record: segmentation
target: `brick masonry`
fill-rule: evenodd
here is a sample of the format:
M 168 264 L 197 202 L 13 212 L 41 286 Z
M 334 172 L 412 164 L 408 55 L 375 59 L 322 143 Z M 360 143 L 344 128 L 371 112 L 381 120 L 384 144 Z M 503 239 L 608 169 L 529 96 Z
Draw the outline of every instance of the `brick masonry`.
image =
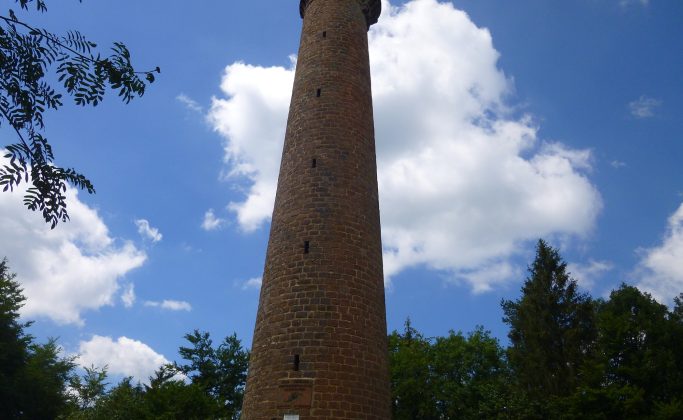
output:
M 248 420 L 280 420 L 287 414 L 298 414 L 301 420 L 320 419 L 390 419 L 390 399 L 382 261 L 367 28 L 377 20 L 380 10 L 380 0 L 301 0 L 301 10 L 304 21 L 259 304 L 242 417 Z

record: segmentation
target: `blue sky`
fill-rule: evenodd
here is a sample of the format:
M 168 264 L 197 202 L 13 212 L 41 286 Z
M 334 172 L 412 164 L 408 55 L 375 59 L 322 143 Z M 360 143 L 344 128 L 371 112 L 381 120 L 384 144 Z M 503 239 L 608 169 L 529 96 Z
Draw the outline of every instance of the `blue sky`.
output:
M 385 3 L 383 15 L 370 32 L 389 329 L 400 329 L 407 316 L 428 336 L 446 334 L 449 329 L 469 331 L 480 323 L 505 342 L 506 327 L 501 321 L 500 299 L 517 297 L 539 236 L 558 246 L 580 284 L 595 296 L 604 296 L 623 280 L 651 292 L 665 303 L 683 290 L 683 89 L 683 3 L 658 0 L 579 0 L 571 2 L 467 0 L 457 1 L 417 0 Z M 0 194 L 0 255 L 6 255 L 29 299 L 23 315 L 37 321 L 30 331 L 40 339 L 57 336 L 66 353 L 81 353 L 81 364 L 108 364 L 111 373 L 143 379 L 164 360 L 174 360 L 183 335 L 195 329 L 209 330 L 216 341 L 233 332 L 250 345 L 291 84 L 301 22 L 296 1 L 269 0 L 238 2 L 116 1 L 48 2 L 47 14 L 18 13 L 19 17 L 57 32 L 76 28 L 104 47 L 118 40 L 128 45 L 139 69 L 161 67 L 162 74 L 144 97 L 125 106 L 111 96 L 98 108 L 79 108 L 70 103 L 46 118 L 47 133 L 61 165 L 77 167 L 95 183 L 97 195 L 71 194 L 72 221 L 50 232 L 38 216 L 23 209 L 19 195 Z M 2 130 L 6 144 L 13 141 L 12 133 Z

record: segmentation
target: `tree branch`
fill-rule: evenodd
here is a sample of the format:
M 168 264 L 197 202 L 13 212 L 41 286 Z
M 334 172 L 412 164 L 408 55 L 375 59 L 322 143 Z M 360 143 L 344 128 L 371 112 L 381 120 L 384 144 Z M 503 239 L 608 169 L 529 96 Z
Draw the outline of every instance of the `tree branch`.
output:
M 31 31 L 47 38 L 56 44 L 83 59 L 94 64 L 102 64 L 106 62 L 106 60 L 98 60 L 91 57 L 87 56 L 63 43 L 57 37 L 51 36 L 53 34 L 47 34 L 43 33 L 29 25 L 17 19 L 0 15 L 0 20 L 3 20 L 8 23 L 13 24 L 17 24 Z M 153 70 L 145 71 L 135 71 L 134 74 L 143 74 L 160 73 L 159 66 Z
M 4 109 L 0 108 L 0 112 L 5 118 L 15 131 L 20 139 L 25 148 L 30 151 L 31 149 L 27 143 L 26 142 L 21 132 L 15 125 L 12 121 L 9 116 Z

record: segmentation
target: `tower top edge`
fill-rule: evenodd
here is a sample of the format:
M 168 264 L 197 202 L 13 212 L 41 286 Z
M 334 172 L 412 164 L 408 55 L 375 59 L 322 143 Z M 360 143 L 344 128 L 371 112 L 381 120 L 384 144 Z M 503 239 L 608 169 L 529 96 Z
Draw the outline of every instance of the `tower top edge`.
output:
M 358 0 L 359 3 L 365 16 L 368 28 L 377 22 L 381 13 L 382 6 L 381 5 L 381 0 Z M 300 0 L 300 14 L 303 19 L 305 15 L 305 11 L 307 7 L 313 0 Z

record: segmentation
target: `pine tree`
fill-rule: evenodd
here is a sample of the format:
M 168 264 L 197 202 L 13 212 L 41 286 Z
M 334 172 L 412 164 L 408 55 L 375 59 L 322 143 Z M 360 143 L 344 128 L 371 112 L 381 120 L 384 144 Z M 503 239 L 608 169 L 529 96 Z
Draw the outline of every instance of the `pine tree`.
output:
M 510 325 L 509 336 L 511 343 L 508 353 L 509 361 L 519 383 L 530 399 L 542 406 L 553 397 L 562 397 L 570 395 L 581 381 L 584 367 L 594 350 L 596 336 L 595 315 L 595 305 L 589 296 L 578 291 L 576 281 L 570 277 L 567 268 L 558 251 L 550 246 L 544 240 L 539 240 L 536 251 L 536 257 L 529 269 L 529 275 L 522 288 L 522 296 L 516 301 L 503 301 L 504 321 Z
M 0 263 L 0 418 L 6 419 L 23 418 L 37 419 L 57 417 L 68 409 L 69 399 L 66 387 L 75 366 L 71 357 L 64 358 L 60 356 L 60 349 L 55 340 L 50 340 L 45 344 L 37 344 L 31 335 L 24 331 L 31 324 L 19 322 L 19 309 L 23 306 L 25 299 L 15 275 L 10 273 L 5 258 Z
M 19 316 L 18 311 L 23 305 L 25 299 L 18 284 L 14 279 L 16 275 L 9 272 L 6 259 L 0 260 L 0 412 L 5 413 L 11 416 L 16 415 L 19 409 L 14 395 L 16 386 L 17 378 L 27 362 L 30 337 L 24 333 L 24 328 L 28 326 L 18 321 Z

